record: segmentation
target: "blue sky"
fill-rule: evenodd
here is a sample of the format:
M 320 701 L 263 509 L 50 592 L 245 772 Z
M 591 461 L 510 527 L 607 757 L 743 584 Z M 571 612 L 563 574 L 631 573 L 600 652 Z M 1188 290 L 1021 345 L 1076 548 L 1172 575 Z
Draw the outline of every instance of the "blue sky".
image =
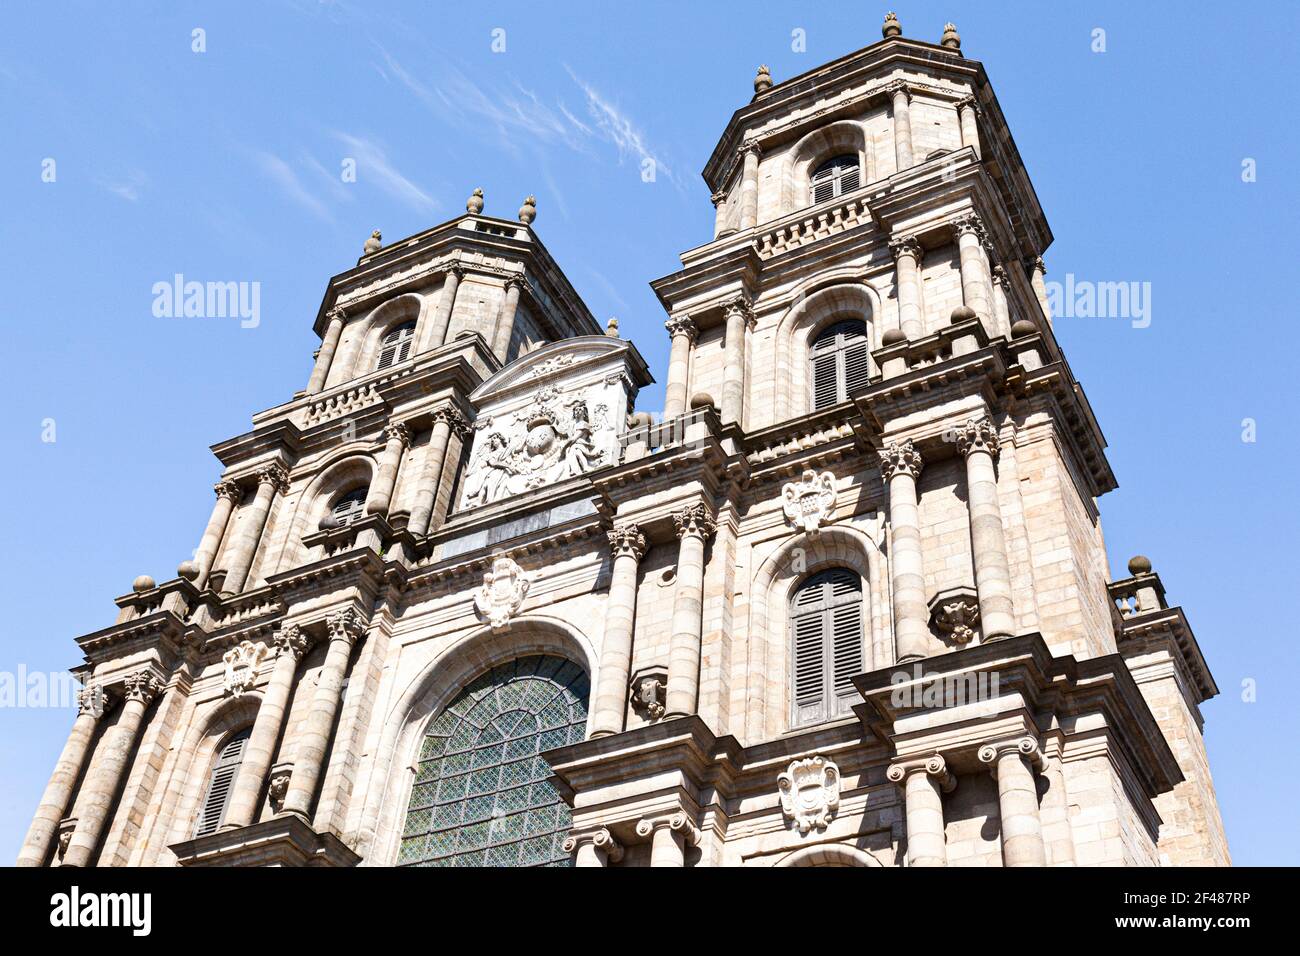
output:
M 8 412 L 0 418 L 0 500 L 9 503 L 0 560 L 0 671 L 59 671 L 78 662 L 73 637 L 112 623 L 112 602 L 142 572 L 166 580 L 199 540 L 220 468 L 206 446 L 247 430 L 251 413 L 283 402 L 306 382 L 316 341 L 309 330 L 329 276 L 352 266 L 372 228 L 395 240 L 458 214 L 473 187 L 484 188 L 488 213 L 512 218 L 525 194 L 538 196 L 537 231 L 598 319 L 616 315 L 662 381 L 667 352 L 662 313 L 646 283 L 678 268 L 677 253 L 708 240 L 714 215 L 700 171 L 732 111 L 748 102 L 759 62 L 779 81 L 877 40 L 886 5 L 761 3 L 549 4 L 360 4 L 302 3 L 32 4 L 8 7 L 0 44 L 0 232 Z M 1276 610 L 1295 590 L 1297 448 L 1294 302 L 1278 280 L 1298 259 L 1294 84 L 1300 4 L 1121 4 L 895 3 L 905 34 L 937 41 L 946 19 L 958 23 L 965 53 L 984 62 L 1057 240 L 1046 255 L 1050 279 L 1151 282 L 1150 327 L 1119 319 L 1060 319 L 1056 331 L 1103 427 L 1121 488 L 1100 501 L 1115 576 L 1134 552 L 1150 554 L 1174 602 L 1184 605 L 1223 694 L 1204 708 L 1208 746 L 1234 859 L 1241 864 L 1300 863 L 1300 831 L 1294 824 L 1297 653 L 1290 615 Z M 0 708 L 0 860 L 12 861 L 73 716 L 59 708 Z M 260 322 L 155 317 L 151 287 L 179 272 L 188 279 L 261 283 Z M 642 408 L 659 408 L 663 384 L 643 392 Z M 340 179 L 345 159 L 357 160 L 357 182 Z M 206 52 L 192 52 L 193 29 L 206 30 Z M 1242 161 L 1255 160 L 1256 182 L 1242 182 Z M 641 180 L 644 158 L 656 160 L 655 182 Z M 792 51 L 793 30 L 806 31 L 806 52 Z M 1106 52 L 1091 51 L 1096 28 L 1105 30 Z M 1254 420 L 1256 441 L 1243 441 L 1243 419 Z M 492 52 L 495 29 L 504 30 L 505 52 Z

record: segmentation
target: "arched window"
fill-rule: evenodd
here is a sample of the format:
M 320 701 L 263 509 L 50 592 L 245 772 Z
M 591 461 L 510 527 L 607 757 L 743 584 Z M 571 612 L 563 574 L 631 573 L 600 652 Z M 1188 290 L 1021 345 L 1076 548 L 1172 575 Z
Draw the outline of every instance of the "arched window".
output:
M 385 334 L 381 342 L 381 350 L 377 369 L 382 369 L 406 361 L 410 356 L 414 341 L 414 337 L 416 322 L 410 321 L 396 327 Z
M 813 411 L 827 408 L 844 401 L 854 392 L 867 384 L 870 372 L 866 323 L 859 320 L 847 320 L 833 324 L 821 332 L 812 343 L 810 353 Z
M 859 188 L 861 181 L 859 158 L 853 154 L 846 154 L 836 156 L 820 164 L 814 171 L 809 180 L 810 196 L 810 203 L 817 204 L 853 191 Z
M 795 591 L 790 605 L 790 629 L 792 637 L 792 725 L 801 726 L 833 718 L 849 711 L 856 695 L 850 679 L 863 671 L 863 598 L 861 577 L 855 572 L 844 568 L 832 568 L 814 574 Z
M 222 825 L 238 770 L 243 758 L 246 745 L 251 733 L 251 728 L 245 728 L 230 737 L 220 750 L 210 775 L 207 791 L 202 804 L 195 836 L 200 837 L 216 832 Z
M 584 739 L 587 716 L 588 678 L 578 665 L 555 657 L 529 656 L 495 667 L 470 683 L 430 725 L 423 740 L 398 857 L 398 865 L 465 866 L 521 866 L 570 865 L 571 859 L 562 847 L 571 819 L 569 808 L 547 780 L 552 771 L 539 753 Z
M 339 498 L 332 507 L 331 512 L 339 527 L 349 525 L 360 518 L 364 512 L 364 507 L 368 492 L 368 488 L 364 487 L 352 491 Z

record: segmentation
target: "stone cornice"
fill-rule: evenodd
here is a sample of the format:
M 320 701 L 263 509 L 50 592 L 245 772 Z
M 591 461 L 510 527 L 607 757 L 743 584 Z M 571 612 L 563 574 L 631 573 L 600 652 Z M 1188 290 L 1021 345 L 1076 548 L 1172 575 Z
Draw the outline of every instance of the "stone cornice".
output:
M 897 750 L 915 753 L 937 752 L 968 762 L 990 740 L 1037 735 L 1049 726 L 1062 728 L 1066 741 L 1103 734 L 1112 760 L 1139 783 L 1148 799 L 1173 788 L 1183 778 L 1175 757 L 1122 657 L 1118 653 L 1079 661 L 1071 655 L 1053 656 L 1040 634 L 1026 634 L 860 675 L 852 680 L 866 702 L 854 709 L 867 727 L 883 739 L 894 741 Z M 977 702 L 951 702 L 942 710 L 935 710 L 922 691 L 943 681 L 978 686 L 980 676 L 989 687 L 997 674 L 996 695 Z M 951 724 L 940 718 L 945 711 L 951 714 Z
M 561 324 L 557 330 L 561 335 L 600 334 L 601 328 L 532 229 L 519 223 L 485 216 L 463 215 L 387 245 L 377 252 L 361 259 L 357 266 L 331 278 L 314 325 L 317 335 L 323 335 L 327 314 L 339 300 L 345 301 L 349 314 L 356 315 L 393 296 L 427 284 L 431 278 L 455 265 L 470 273 L 477 272 L 507 278 L 520 270 L 502 268 L 502 262 L 522 265 L 546 299 L 560 310 L 554 315 L 552 307 L 539 302 L 540 319 Z
M 1197 705 L 1218 695 L 1219 689 L 1210 671 L 1197 641 L 1181 607 L 1170 607 L 1137 612 L 1123 619 L 1119 642 L 1119 651 L 1127 660 L 1144 650 L 1167 647 L 1176 661 L 1186 673 L 1188 685 L 1195 691 L 1195 698 L 1189 702 Z

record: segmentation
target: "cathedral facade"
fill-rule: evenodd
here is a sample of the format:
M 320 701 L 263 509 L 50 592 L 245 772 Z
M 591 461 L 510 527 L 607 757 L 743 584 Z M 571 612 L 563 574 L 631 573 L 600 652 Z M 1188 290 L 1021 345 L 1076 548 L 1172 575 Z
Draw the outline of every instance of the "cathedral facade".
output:
M 1230 859 L 1202 737 L 1202 704 L 1218 692 L 1187 620 L 1143 557 L 1110 579 L 1096 500 L 1116 486 L 1099 425 L 1054 336 L 1041 256 L 1053 238 L 982 64 L 965 56 L 951 23 L 937 44 L 904 37 L 891 13 L 880 42 L 779 84 L 761 68 L 752 100 L 733 114 L 703 171 L 717 207 L 713 238 L 681 255 L 682 269 L 653 282 L 671 342 L 663 410 L 638 410 L 637 392 L 654 380 L 635 345 L 595 320 L 535 232 L 532 196 L 512 219 L 488 216 L 478 190 L 462 216 L 388 245 L 375 233 L 356 266 L 330 279 L 313 328 L 322 341 L 307 385 L 213 450 L 223 467 L 208 527 L 173 579 L 137 578 L 113 625 L 80 638 L 82 705 L 18 858 L 24 866 L 230 865 L 639 866 L 1226 865 Z

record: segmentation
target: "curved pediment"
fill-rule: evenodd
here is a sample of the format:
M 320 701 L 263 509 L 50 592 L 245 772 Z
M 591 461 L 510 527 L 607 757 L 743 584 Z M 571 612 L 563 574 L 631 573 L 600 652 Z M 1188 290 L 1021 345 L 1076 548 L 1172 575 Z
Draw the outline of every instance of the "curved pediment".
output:
M 644 366 L 630 341 L 603 335 L 592 335 L 569 338 L 548 344 L 525 355 L 500 370 L 485 381 L 470 395 L 470 401 L 477 406 L 495 401 L 520 389 L 534 389 L 540 384 L 568 378 L 590 365 L 603 365 L 626 358 L 629 351 L 635 358 L 634 365 Z

